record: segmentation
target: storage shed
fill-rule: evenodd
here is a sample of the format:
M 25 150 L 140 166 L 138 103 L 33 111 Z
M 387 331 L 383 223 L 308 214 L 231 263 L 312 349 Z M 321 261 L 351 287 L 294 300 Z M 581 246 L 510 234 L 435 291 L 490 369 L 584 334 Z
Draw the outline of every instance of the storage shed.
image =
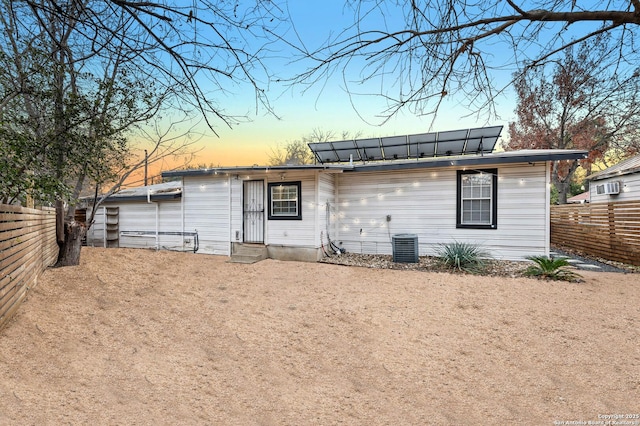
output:
M 184 230 L 182 224 L 182 183 L 178 181 L 122 190 L 108 197 L 97 209 L 93 223 L 86 235 L 86 242 L 88 246 L 117 247 L 148 248 L 182 250 L 197 250 L 197 233 L 195 229 Z M 87 211 L 87 217 L 91 212 L 90 207 Z

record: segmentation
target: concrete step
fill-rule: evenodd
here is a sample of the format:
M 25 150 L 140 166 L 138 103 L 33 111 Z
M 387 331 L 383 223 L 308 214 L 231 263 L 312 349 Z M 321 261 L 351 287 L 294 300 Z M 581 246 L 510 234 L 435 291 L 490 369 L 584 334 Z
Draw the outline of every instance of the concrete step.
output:
M 251 264 L 263 260 L 267 258 L 267 251 L 266 246 L 262 245 L 244 245 L 238 245 L 234 247 L 234 252 L 231 256 L 229 260 L 230 263 L 238 263 Z

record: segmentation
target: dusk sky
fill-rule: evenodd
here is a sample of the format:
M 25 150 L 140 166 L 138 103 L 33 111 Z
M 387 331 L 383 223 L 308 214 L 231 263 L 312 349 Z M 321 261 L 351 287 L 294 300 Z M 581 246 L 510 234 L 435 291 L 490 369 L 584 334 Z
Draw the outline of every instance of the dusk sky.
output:
M 339 135 L 343 132 L 354 134 L 360 132 L 361 137 L 375 137 L 410 134 L 478 127 L 489 125 L 505 125 L 504 136 L 508 120 L 513 120 L 514 100 L 503 96 L 495 100 L 501 119 L 488 121 L 486 116 L 479 117 L 465 107 L 465 100 L 456 98 L 455 94 L 450 95 L 434 121 L 432 116 L 418 116 L 407 110 L 393 117 L 385 125 L 379 125 L 384 119 L 380 116 L 386 105 L 381 97 L 371 96 L 381 92 L 381 82 L 373 82 L 370 87 L 358 87 L 361 96 L 350 97 L 346 90 L 342 74 L 337 72 L 327 81 L 312 87 L 304 93 L 305 86 L 286 87 L 273 84 L 269 86 L 269 96 L 278 118 L 269 115 L 260 107 L 256 113 L 255 95 L 250 87 L 231 88 L 232 94 L 215 100 L 230 114 L 247 116 L 250 121 L 239 124 L 230 129 L 224 123 L 216 122 L 218 138 L 209 131 L 197 144 L 203 148 L 191 164 L 211 164 L 225 166 L 242 166 L 268 163 L 268 153 L 277 146 L 299 139 L 317 129 Z M 295 25 L 296 32 L 308 48 L 318 47 L 331 33 L 335 35 L 353 23 L 353 12 L 344 8 L 344 0 L 328 0 L 321 2 L 290 1 L 289 12 Z M 291 62 L 292 52 L 282 51 L 282 58 L 268 62 L 275 73 L 287 77 L 306 68 L 309 62 Z M 386 16 L 378 22 L 380 28 L 402 26 L 401 17 Z M 168 160 L 160 167 L 166 170 L 173 166 Z M 385 84 L 393 85 L 390 77 Z

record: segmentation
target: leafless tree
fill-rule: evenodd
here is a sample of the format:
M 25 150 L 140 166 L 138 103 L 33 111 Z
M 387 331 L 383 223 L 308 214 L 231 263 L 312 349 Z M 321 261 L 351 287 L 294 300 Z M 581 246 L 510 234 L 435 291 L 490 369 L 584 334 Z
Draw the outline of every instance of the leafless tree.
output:
M 339 139 L 334 131 L 326 131 L 319 128 L 314 128 L 309 134 L 304 136 L 300 139 L 289 142 L 282 146 L 277 146 L 271 149 L 268 154 L 269 160 L 269 165 L 273 166 L 282 165 L 294 165 L 313 164 L 315 160 L 314 156 L 307 144 L 317 142 L 328 142 L 334 140 L 344 140 L 356 138 L 360 136 L 360 132 L 356 133 L 351 137 L 349 131 L 343 131 L 340 135 Z
M 201 1 L 182 4 L 166 0 L 143 2 L 120 0 L 2 0 L 2 61 L 9 67 L 0 74 L 0 114 L 4 120 L 11 118 L 11 125 L 0 128 L 0 152 L 10 154 L 12 177 L 21 180 L 20 169 L 32 171 L 34 176 L 43 176 L 42 195 L 56 198 L 58 205 L 67 202 L 65 236 L 58 236 L 61 249 L 58 265 L 74 264 L 79 261 L 79 242 L 82 231 L 72 220 L 76 196 L 87 181 L 95 182 L 98 188 L 110 183 L 107 194 L 116 190 L 119 184 L 148 158 L 133 157 L 136 146 L 131 142 L 154 120 L 163 120 L 165 129 L 174 127 L 175 122 L 167 123 L 167 114 L 183 114 L 186 121 L 198 114 L 212 131 L 220 123 L 231 126 L 242 117 L 226 112 L 219 100 L 221 95 L 233 89 L 251 87 L 255 93 L 256 107 L 272 111 L 265 92 L 271 76 L 262 61 L 268 55 L 269 35 L 282 23 L 276 3 L 257 0 L 253 3 Z M 176 154 L 191 142 L 187 134 L 178 144 L 175 134 L 160 132 L 148 151 L 153 158 Z
M 405 107 L 415 114 L 436 114 L 445 100 L 462 95 L 470 111 L 492 118 L 497 115 L 493 99 L 513 82 L 511 76 L 514 71 L 521 73 L 555 58 L 567 48 L 606 33 L 617 47 L 610 72 L 633 74 L 638 65 L 638 26 L 640 22 L 640 1 L 587 2 L 578 0 L 541 0 L 534 3 L 514 0 L 501 2 L 481 0 L 473 2 L 462 0 L 408 1 L 348 0 L 345 10 L 353 12 L 353 25 L 328 37 L 320 46 L 313 46 L 309 40 L 297 39 L 290 44 L 303 47 L 299 50 L 301 59 L 314 61 L 309 69 L 291 80 L 297 84 L 320 84 L 336 74 L 341 75 L 350 94 L 361 92 L 370 93 L 372 83 L 379 86 L 379 93 L 387 102 L 387 108 L 382 113 L 386 120 Z

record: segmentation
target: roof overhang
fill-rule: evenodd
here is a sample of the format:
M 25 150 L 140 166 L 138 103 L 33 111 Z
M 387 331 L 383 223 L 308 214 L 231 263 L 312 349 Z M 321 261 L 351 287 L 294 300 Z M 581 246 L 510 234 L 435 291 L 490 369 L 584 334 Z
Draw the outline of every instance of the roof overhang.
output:
M 108 196 L 103 201 L 103 203 L 145 201 L 149 202 L 166 201 L 179 200 L 182 196 L 182 187 L 181 182 L 167 182 L 159 184 L 138 187 L 126 188 Z M 82 199 L 88 202 L 93 201 L 93 197 L 83 197 Z
M 349 171 L 358 172 L 417 169 L 426 168 L 462 167 L 475 166 L 481 166 L 522 163 L 530 163 L 567 160 L 574 160 L 587 158 L 588 152 L 581 150 L 522 150 L 518 151 L 510 151 L 472 156 L 468 155 L 452 157 L 439 157 L 428 159 L 398 162 L 370 163 L 356 165 Z
M 182 195 L 182 190 L 169 193 L 162 193 L 156 194 L 152 193 L 148 195 L 112 195 L 106 198 L 102 203 L 119 202 L 144 201 L 149 201 L 153 202 L 160 201 L 166 201 L 177 200 L 181 199 Z
M 588 152 L 581 150 L 562 150 L 551 149 L 547 150 L 528 150 L 510 151 L 480 155 L 468 155 L 426 158 L 407 160 L 364 162 L 360 163 L 307 165 L 230 167 L 168 171 L 162 172 L 162 178 L 193 176 L 210 176 L 217 175 L 224 176 L 260 174 L 296 171 L 321 171 L 327 173 L 360 172 L 416 169 L 498 165 L 503 164 L 526 163 L 583 159 L 587 157 Z
M 294 165 L 272 166 L 251 166 L 225 167 L 183 170 L 163 171 L 161 175 L 164 178 L 189 176 L 232 175 L 259 173 L 274 173 L 292 171 L 321 171 L 329 173 L 341 173 L 343 170 L 352 168 L 351 166 L 341 165 L 311 164 L 313 165 Z
M 594 181 L 606 179 L 611 178 L 620 177 L 626 175 L 637 173 L 640 173 L 640 166 L 635 168 L 631 168 L 623 170 L 619 170 L 603 173 L 605 172 L 600 172 L 596 175 L 587 176 L 586 179 Z

